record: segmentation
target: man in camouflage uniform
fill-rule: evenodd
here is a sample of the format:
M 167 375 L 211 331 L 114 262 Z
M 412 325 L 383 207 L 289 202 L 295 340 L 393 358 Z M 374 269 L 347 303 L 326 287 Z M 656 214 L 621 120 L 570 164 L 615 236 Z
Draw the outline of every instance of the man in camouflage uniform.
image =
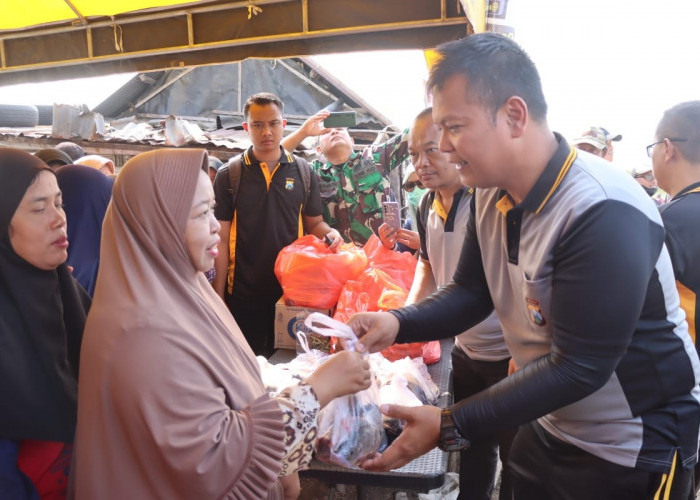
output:
M 307 137 L 320 136 L 317 152 L 325 158 L 326 162 L 315 160 L 310 164 L 319 177 L 324 221 L 330 226 L 338 230 L 346 241 L 362 245 L 376 232 L 383 221 L 382 210 L 382 201 L 393 199 L 388 178 L 389 174 L 407 158 L 407 131 L 377 146 L 369 146 L 360 153 L 353 152 L 353 141 L 346 128 L 324 129 L 323 120 L 331 114 L 327 111 L 321 111 L 305 121 L 299 129 L 285 138 L 281 143 L 285 150 L 292 151 Z

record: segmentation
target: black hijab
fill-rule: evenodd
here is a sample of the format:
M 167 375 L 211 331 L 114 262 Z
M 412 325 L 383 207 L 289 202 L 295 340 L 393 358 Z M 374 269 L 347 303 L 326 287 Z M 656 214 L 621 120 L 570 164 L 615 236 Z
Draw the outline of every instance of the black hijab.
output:
M 0 413 L 0 439 L 27 439 L 72 442 L 75 430 L 77 403 L 77 375 L 80 346 L 87 311 L 89 307 L 89 297 L 72 277 L 65 264 L 52 271 L 38 269 L 17 255 L 11 245 L 8 233 L 9 224 L 26 191 L 42 170 L 50 171 L 42 161 L 25 152 L 16 149 L 0 147 L 0 400 L 3 409 Z

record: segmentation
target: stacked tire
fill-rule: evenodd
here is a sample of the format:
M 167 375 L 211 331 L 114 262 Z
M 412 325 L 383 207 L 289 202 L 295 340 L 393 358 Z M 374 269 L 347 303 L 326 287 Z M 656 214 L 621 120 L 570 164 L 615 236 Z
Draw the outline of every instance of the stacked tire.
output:
M 0 127 L 36 127 L 39 122 L 39 112 L 36 106 L 28 105 L 22 105 L 0 104 Z

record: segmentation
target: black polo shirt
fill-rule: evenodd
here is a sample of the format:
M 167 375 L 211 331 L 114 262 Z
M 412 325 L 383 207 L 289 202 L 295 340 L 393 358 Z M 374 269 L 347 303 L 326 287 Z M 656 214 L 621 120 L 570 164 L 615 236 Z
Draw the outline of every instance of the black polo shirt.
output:
M 392 311 L 401 322 L 396 341 L 404 343 L 445 338 L 476 324 L 495 308 L 511 355 L 520 368 L 516 374 L 457 404 L 452 411 L 455 422 L 464 437 L 475 440 L 534 420 L 553 437 L 620 466 L 664 473 L 670 470 L 675 456 L 687 469 L 696 463 L 700 409 L 700 361 L 680 311 L 671 262 L 665 247 L 662 219 L 654 203 L 629 175 L 610 166 L 604 159 L 573 149 L 557 134 L 558 147 L 533 187 L 520 204 L 516 205 L 508 194 L 496 187 L 475 189 L 463 247 L 453 281 L 420 303 Z
M 666 242 L 671 258 L 682 307 L 686 314 L 689 330 L 697 348 L 700 345 L 698 341 L 696 320 L 700 302 L 698 298 L 700 291 L 700 224 L 700 182 L 688 186 L 675 195 L 670 202 L 660 208 L 661 215 L 666 231 Z
M 296 162 L 306 162 L 280 148 L 281 154 L 278 165 L 269 165 L 268 169 L 252 155 L 252 146 L 242 156 L 242 169 L 235 210 L 230 191 L 229 165 L 222 167 L 217 173 L 214 184 L 216 202 L 215 215 L 218 220 L 232 223 L 229 244 L 229 265 L 226 290 L 233 300 L 274 302 L 283 294 L 274 272 L 274 264 L 279 251 L 303 235 L 302 216 L 320 216 L 322 212 L 317 177 L 312 172 L 308 198 Z

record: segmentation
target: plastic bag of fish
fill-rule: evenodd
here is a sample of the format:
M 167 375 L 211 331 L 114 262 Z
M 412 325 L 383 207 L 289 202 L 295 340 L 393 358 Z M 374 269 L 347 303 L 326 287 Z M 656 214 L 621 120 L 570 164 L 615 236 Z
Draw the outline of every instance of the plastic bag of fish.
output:
M 392 436 L 398 435 L 405 423 L 383 416 L 379 409 L 380 404 L 399 404 L 407 406 L 419 406 L 423 404 L 434 404 L 438 397 L 438 388 L 432 381 L 425 365 L 420 358 L 412 360 L 408 358 L 394 362 L 389 361 L 377 352 L 368 356 L 372 373 L 372 382 L 369 389 L 331 401 L 319 414 L 318 435 L 316 446 L 316 458 L 327 463 L 348 467 L 356 467 L 365 459 L 383 448 L 387 443 L 386 427 Z M 322 363 L 328 358 L 327 354 L 306 347 L 306 351 L 288 363 L 272 365 L 262 357 L 258 358 L 264 385 L 272 395 L 278 394 L 281 390 L 306 378 Z M 347 325 L 315 312 L 306 319 L 305 325 L 316 333 L 346 339 L 351 349 L 357 338 Z M 304 335 L 300 334 L 300 345 L 305 346 Z
M 439 389 L 428 373 L 427 367 L 421 358 L 405 358 L 392 362 L 378 354 L 374 354 L 369 357 L 372 372 L 376 375 L 379 386 L 379 404 L 387 404 L 407 406 L 411 407 L 436 404 L 439 396 Z M 405 421 L 383 415 L 383 424 L 388 438 L 388 442 L 392 442 L 402 431 L 405 426 Z
M 368 389 L 333 400 L 320 412 L 316 456 L 319 460 L 329 463 L 349 467 L 358 466 L 363 460 L 377 452 L 386 441 L 379 404 L 378 386 L 374 378 Z M 357 338 L 352 330 L 343 323 L 318 313 L 313 313 L 305 321 L 305 326 L 318 334 L 346 339 L 346 348 L 353 349 Z

